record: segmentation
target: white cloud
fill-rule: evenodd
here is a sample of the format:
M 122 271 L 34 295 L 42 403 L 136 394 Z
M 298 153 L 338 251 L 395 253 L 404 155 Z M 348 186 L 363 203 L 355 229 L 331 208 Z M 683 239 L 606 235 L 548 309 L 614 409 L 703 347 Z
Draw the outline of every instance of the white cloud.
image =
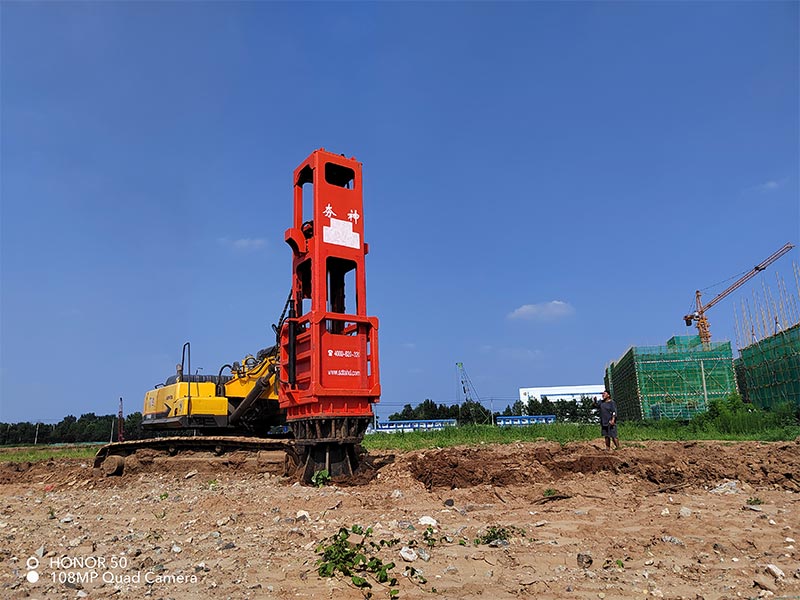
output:
M 513 347 L 509 348 L 503 348 L 500 353 L 502 357 L 509 360 L 525 362 L 528 361 L 533 361 L 542 358 L 543 354 L 542 350 L 517 347 Z
M 782 187 L 787 180 L 785 178 L 780 180 L 769 180 L 749 188 L 750 190 L 758 192 L 765 193 L 771 192 L 777 190 Z
M 219 243 L 224 246 L 240 252 L 250 252 L 258 250 L 266 246 L 266 240 L 262 238 L 246 238 L 232 239 L 225 237 L 217 239 Z
M 780 188 L 780 182 L 774 180 L 770 180 L 756 187 L 761 191 L 771 191 Z
M 569 303 L 559 300 L 553 300 L 553 301 L 535 304 L 526 304 L 519 307 L 508 315 L 508 319 L 514 319 L 544 321 L 552 321 L 572 315 L 576 311 Z
M 480 348 L 483 353 L 488 354 L 492 354 L 505 360 L 509 360 L 525 362 L 537 360 L 543 357 L 544 353 L 538 349 L 532 349 L 520 347 L 497 347 L 490 345 L 485 345 Z

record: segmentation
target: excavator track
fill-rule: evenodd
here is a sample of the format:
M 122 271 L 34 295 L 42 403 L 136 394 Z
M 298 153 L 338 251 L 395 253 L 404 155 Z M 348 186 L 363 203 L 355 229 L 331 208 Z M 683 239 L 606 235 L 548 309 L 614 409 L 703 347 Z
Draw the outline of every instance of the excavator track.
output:
M 240 467 L 248 462 L 253 470 L 281 476 L 294 476 L 301 462 L 294 440 L 228 436 L 175 436 L 113 443 L 102 446 L 95 456 L 94 467 L 107 476 L 121 475 L 127 470 L 144 467 L 158 471 L 160 465 L 173 469 L 179 460 L 188 468 L 195 465 L 210 466 L 216 465 Z

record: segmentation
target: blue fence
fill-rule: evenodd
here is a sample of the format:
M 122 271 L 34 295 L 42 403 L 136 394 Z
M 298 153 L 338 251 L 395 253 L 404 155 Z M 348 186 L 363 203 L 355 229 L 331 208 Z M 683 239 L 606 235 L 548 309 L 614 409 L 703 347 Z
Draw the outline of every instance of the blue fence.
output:
M 379 422 L 376 427 L 370 426 L 365 433 L 388 433 L 400 431 L 404 432 L 423 431 L 438 431 L 450 426 L 457 426 L 457 419 L 431 419 L 429 420 L 408 420 Z
M 431 419 L 429 420 L 407 420 L 378 422 L 377 426 L 369 425 L 366 434 L 379 433 L 426 431 L 438 431 L 448 427 L 458 426 L 457 419 Z M 535 424 L 553 424 L 556 420 L 556 415 L 534 415 L 530 416 L 495 416 L 495 425 L 500 426 L 525 426 Z
M 556 415 L 526 415 L 524 416 L 498 416 L 494 418 L 497 426 L 525 426 L 535 424 L 553 424 L 556 420 Z

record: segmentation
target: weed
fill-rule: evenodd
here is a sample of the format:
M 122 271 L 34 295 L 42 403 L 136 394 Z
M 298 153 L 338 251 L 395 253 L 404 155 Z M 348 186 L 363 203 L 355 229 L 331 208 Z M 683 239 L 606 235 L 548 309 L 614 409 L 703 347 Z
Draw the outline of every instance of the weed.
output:
M 756 497 L 749 497 L 746 502 L 747 504 L 752 506 L 759 505 L 763 504 L 763 502 L 760 498 Z
M 525 537 L 525 532 L 523 529 L 512 526 L 502 527 L 494 525 L 488 528 L 485 532 L 474 540 L 474 545 L 489 544 L 498 541 L 507 541 L 515 535 Z
M 155 530 L 150 530 L 150 531 L 146 537 L 153 540 L 154 541 L 159 541 L 163 538 L 162 537 L 161 533 Z
M 423 585 L 427 583 L 427 580 L 422 573 L 422 572 L 409 565 L 405 567 L 404 576 L 408 577 L 412 581 L 417 582 Z
M 428 525 L 423 533 L 423 539 L 428 547 L 432 547 L 446 538 L 436 536 L 436 530 L 434 530 L 432 526 Z
M 548 488 L 544 490 L 543 495 L 545 497 L 550 497 L 558 495 L 558 491 L 552 488 Z
M 383 548 L 395 545 L 400 540 L 368 540 L 372 534 L 372 528 L 365 528 L 354 524 L 350 529 L 342 526 L 337 534 L 319 544 L 315 551 L 322 556 L 317 562 L 319 577 L 333 577 L 339 574 L 350 579 L 351 584 L 361 590 L 366 598 L 372 598 L 371 590 L 373 586 L 369 579 L 379 584 L 390 586 L 389 597 L 394 598 L 399 594 L 399 590 L 390 588 L 397 585 L 397 579 L 388 573 L 396 566 L 394 562 L 385 563 L 376 553 Z M 362 538 L 356 542 L 351 540 L 351 533 Z
M 331 480 L 331 476 L 327 470 L 323 469 L 314 473 L 311 478 L 311 483 L 318 487 L 323 487 L 328 484 Z
M 615 567 L 620 569 L 624 569 L 624 563 L 622 559 L 613 560 L 610 558 L 606 558 L 603 565 L 603 569 L 610 569 Z
M 166 509 L 162 510 L 160 514 L 154 511 L 153 512 L 154 515 L 157 519 L 162 520 L 160 519 L 165 519 L 166 515 Z
M 213 479 L 213 480 L 208 481 L 208 488 L 213 491 L 213 490 L 217 490 L 219 487 L 219 483 L 217 479 Z
M 166 500 L 169 496 L 168 492 L 164 492 L 159 495 L 159 499 L 162 501 Z

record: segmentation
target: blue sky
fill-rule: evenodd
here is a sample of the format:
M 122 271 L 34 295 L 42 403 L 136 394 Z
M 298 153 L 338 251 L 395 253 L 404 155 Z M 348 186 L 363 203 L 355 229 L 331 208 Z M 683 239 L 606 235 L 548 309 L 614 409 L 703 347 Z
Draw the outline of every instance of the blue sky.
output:
M 114 412 L 121 395 L 128 411 L 140 410 L 143 393 L 172 373 L 184 340 L 192 341 L 193 364 L 207 374 L 268 344 L 289 289 L 292 255 L 282 236 L 290 222 L 292 169 L 319 146 L 360 159 L 364 166 L 368 312 L 379 317 L 383 395 L 379 417 L 429 398 L 442 403 L 456 402 L 456 362 L 462 361 L 481 397 L 514 400 L 520 387 L 601 383 L 604 367 L 632 345 L 662 344 L 672 335 L 689 333 L 680 317 L 692 308 L 694 292 L 747 270 L 788 241 L 800 242 L 798 3 L 637 3 L 1 3 L 0 177 L 2 274 L 0 421 L 57 420 L 66 414 Z M 778 273 L 791 280 L 798 249 L 708 312 L 714 340 L 734 339 L 734 307 Z

